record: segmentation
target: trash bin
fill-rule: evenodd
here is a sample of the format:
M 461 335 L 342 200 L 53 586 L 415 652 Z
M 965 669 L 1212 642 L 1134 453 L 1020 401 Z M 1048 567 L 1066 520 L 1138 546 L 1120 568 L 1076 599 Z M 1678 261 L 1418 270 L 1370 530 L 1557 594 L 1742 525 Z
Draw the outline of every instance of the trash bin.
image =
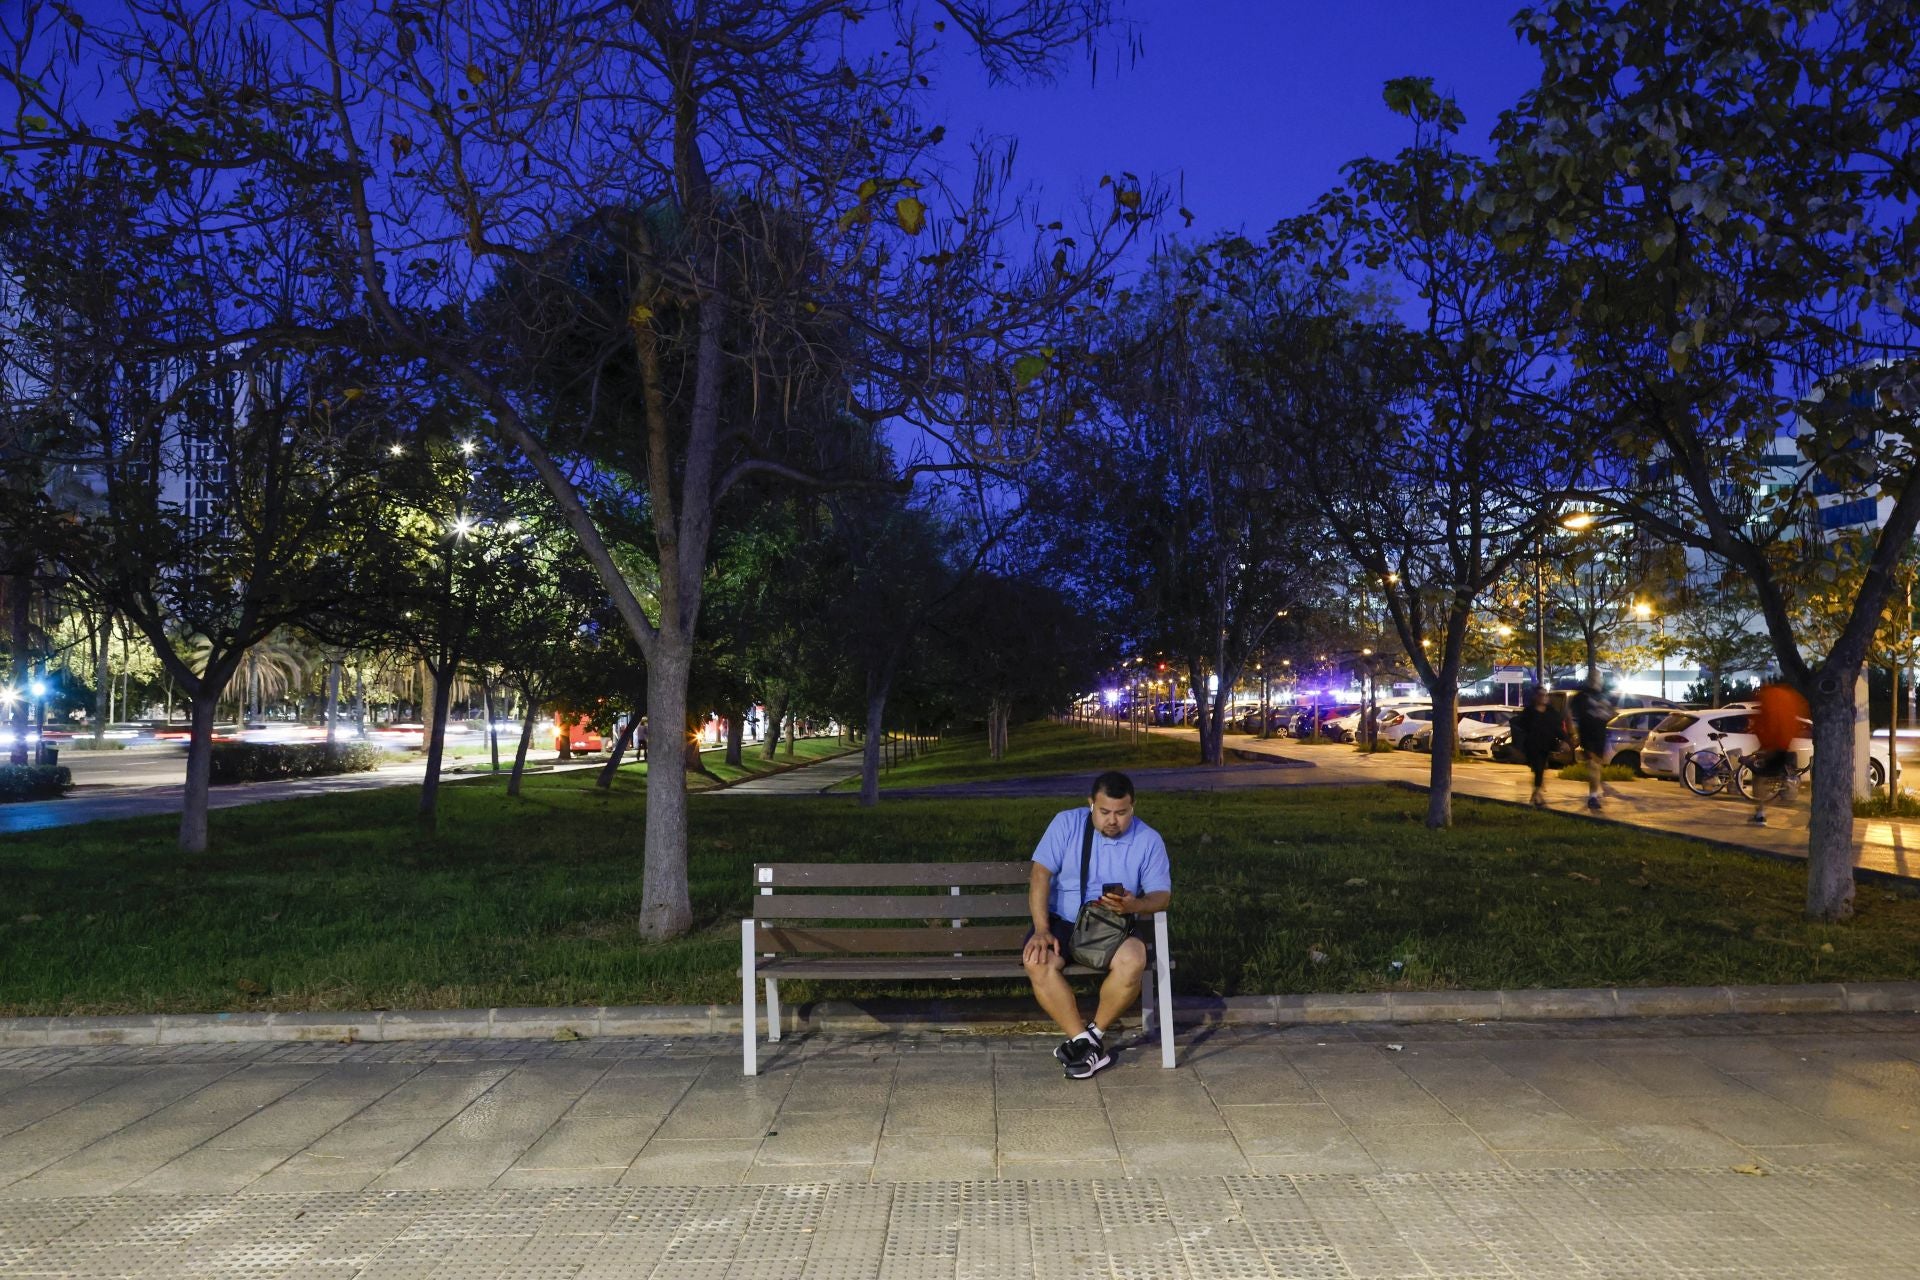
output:
M 56 766 L 58 758 L 58 748 L 50 744 L 42 743 L 37 746 L 36 764 L 43 766 Z

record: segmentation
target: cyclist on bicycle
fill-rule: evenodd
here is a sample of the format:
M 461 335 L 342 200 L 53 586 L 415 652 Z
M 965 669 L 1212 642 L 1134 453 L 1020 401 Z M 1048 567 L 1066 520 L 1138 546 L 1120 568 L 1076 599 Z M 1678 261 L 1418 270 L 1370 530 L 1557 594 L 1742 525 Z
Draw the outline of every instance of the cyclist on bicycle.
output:
M 1808 716 L 1808 704 L 1799 692 L 1784 684 L 1768 683 L 1758 691 L 1759 708 L 1751 719 L 1751 729 L 1759 743 L 1751 761 L 1754 782 L 1752 793 L 1755 807 L 1749 821 L 1757 825 L 1766 825 L 1765 799 L 1769 790 L 1778 791 L 1784 803 L 1791 800 L 1787 769 L 1792 762 L 1792 743 L 1802 732 L 1801 726 Z

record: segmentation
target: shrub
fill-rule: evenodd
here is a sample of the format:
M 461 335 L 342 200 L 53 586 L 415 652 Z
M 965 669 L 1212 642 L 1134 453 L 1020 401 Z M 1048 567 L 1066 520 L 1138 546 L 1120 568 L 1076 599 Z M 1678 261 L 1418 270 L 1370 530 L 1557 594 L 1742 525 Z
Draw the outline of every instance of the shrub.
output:
M 1603 782 L 1635 781 L 1641 776 L 1636 768 L 1627 765 L 1609 764 L 1603 767 Z M 1585 782 L 1589 780 L 1589 766 L 1581 761 L 1558 769 L 1557 777 L 1570 781 Z
M 0 764 L 0 802 L 26 801 L 59 797 L 71 784 L 71 771 L 64 766 L 22 765 Z
M 231 743 L 213 745 L 209 780 L 216 785 L 321 776 L 374 770 L 382 760 L 381 749 L 367 744 L 356 743 L 329 745 L 322 743 Z
M 96 742 L 90 737 L 77 737 L 59 744 L 61 750 L 84 751 L 116 751 L 125 750 L 127 745 L 124 741 L 115 739 L 106 739 Z
M 1856 817 L 1870 818 L 1875 817 L 1920 818 L 1920 795 L 1902 788 L 1898 797 L 1890 800 L 1884 786 L 1875 791 L 1871 799 L 1856 798 L 1853 802 L 1853 812 Z

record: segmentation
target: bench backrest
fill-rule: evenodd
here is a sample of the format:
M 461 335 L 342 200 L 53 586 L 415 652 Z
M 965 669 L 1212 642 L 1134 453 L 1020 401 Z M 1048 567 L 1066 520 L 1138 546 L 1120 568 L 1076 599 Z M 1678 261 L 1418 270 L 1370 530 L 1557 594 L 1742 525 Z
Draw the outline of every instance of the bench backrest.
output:
M 843 863 L 757 864 L 755 870 L 756 951 L 761 954 L 831 955 L 1004 953 L 1019 950 L 1029 927 L 1028 885 L 1030 861 L 854 864 Z M 868 928 L 843 922 L 891 922 Z M 979 919 L 1019 923 L 972 924 Z

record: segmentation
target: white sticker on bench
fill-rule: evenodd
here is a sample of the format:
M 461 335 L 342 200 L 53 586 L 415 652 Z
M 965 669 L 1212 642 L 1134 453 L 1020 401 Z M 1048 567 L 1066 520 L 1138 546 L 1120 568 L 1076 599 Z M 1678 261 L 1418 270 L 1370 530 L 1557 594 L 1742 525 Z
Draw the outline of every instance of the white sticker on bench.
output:
M 773 873 L 772 868 L 764 867 L 758 869 L 758 878 L 761 883 L 771 883 L 773 879 Z

